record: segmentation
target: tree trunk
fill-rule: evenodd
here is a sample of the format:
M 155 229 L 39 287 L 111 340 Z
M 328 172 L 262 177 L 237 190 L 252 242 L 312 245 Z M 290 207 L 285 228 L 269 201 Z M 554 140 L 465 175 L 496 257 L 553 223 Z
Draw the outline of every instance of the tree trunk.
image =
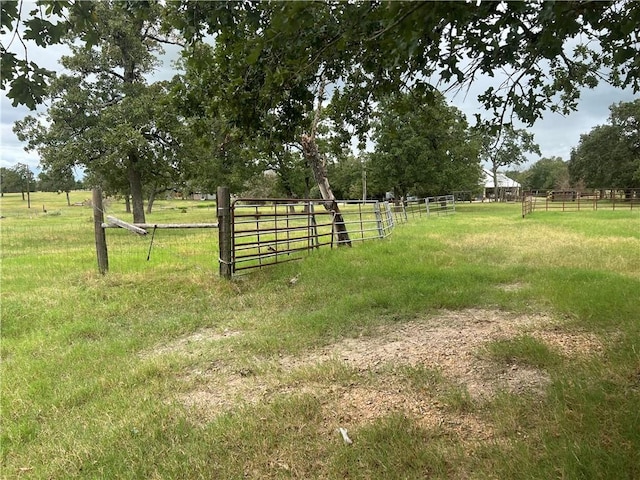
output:
M 154 189 L 152 189 L 148 200 L 146 213 L 149 214 L 151 214 L 154 201 L 155 201 L 156 193 L 155 187 Z
M 315 180 L 318 185 L 323 200 L 327 200 L 323 204 L 326 210 L 334 212 L 334 222 L 338 238 L 339 245 L 344 245 L 351 246 L 351 242 L 344 221 L 329 183 L 324 160 L 319 151 L 313 135 L 302 134 L 301 141 L 304 158 L 311 169 Z
M 146 223 L 145 218 L 144 204 L 142 184 L 141 175 L 137 163 L 137 157 L 135 153 L 130 153 L 128 160 L 128 174 L 133 212 L 133 223 Z
M 497 202 L 499 201 L 499 191 L 497 175 L 497 166 L 494 164 L 492 167 L 492 173 L 494 188 L 494 201 Z
M 124 197 L 125 201 L 125 209 L 126 213 L 131 213 L 131 206 L 130 197 L 129 193 L 126 193 Z
M 67 205 L 70 206 L 71 206 L 70 199 L 69 191 L 66 191 L 65 193 L 66 195 Z

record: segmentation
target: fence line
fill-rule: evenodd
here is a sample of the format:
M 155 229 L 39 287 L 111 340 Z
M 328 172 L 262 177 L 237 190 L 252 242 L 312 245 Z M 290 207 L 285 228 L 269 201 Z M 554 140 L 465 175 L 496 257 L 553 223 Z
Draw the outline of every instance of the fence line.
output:
M 217 194 L 217 223 L 155 223 L 131 224 L 111 216 L 105 218 L 101 202 L 102 192 L 94 192 L 94 220 L 98 266 L 101 273 L 105 273 L 109 268 L 107 249 L 106 229 L 117 229 L 127 231 L 126 237 L 116 235 L 116 245 L 134 243 L 137 261 L 142 261 L 141 250 L 147 244 L 146 262 L 155 246 L 156 231 L 167 230 L 179 231 L 183 229 L 218 229 L 218 261 L 220 276 L 227 278 L 244 271 L 299 259 L 305 254 L 320 248 L 331 248 L 359 241 L 384 238 L 390 235 L 397 224 L 406 222 L 411 218 L 435 215 L 448 215 L 455 212 L 455 200 L 453 195 L 415 199 L 394 204 L 378 201 L 328 201 L 317 199 L 236 198 L 232 202 L 227 188 L 219 187 Z M 173 237 L 164 239 L 167 246 L 176 244 Z M 349 236 L 339 235 L 339 231 L 346 231 Z
M 410 217 L 412 219 L 432 216 L 449 215 L 455 213 L 456 200 L 454 195 L 441 195 L 443 196 L 428 197 L 419 199 L 415 198 L 399 202 L 393 205 L 394 217 L 399 223 L 408 222 Z
M 215 255 L 215 251 L 195 253 L 188 243 L 193 243 L 195 238 L 199 237 L 202 243 L 212 242 L 206 238 L 202 241 L 201 235 L 191 235 L 185 242 L 185 237 L 168 232 L 178 232 L 185 229 L 189 230 L 200 229 L 218 229 L 218 223 L 129 223 L 113 216 L 106 216 L 106 222 L 101 189 L 93 189 L 92 198 L 95 243 L 99 271 L 103 274 L 107 272 L 110 264 L 107 245 L 115 247 L 119 254 L 114 256 L 118 259 L 123 249 L 134 252 L 134 263 L 147 262 L 151 259 L 152 254 L 166 260 L 170 257 L 172 251 L 175 258 L 172 263 L 183 265 L 187 264 L 189 258 L 197 258 L 206 255 L 210 258 Z M 108 243 L 106 233 L 107 229 L 123 230 L 122 234 L 110 234 Z M 157 235 L 156 231 L 168 231 L 162 235 Z M 147 235 L 150 231 L 152 235 Z
M 575 190 L 534 191 L 524 192 L 522 198 L 522 217 L 537 211 L 567 211 L 598 210 L 606 209 L 611 210 L 640 208 L 640 189 L 634 188 L 619 189 L 609 188 L 607 189 L 596 189 L 579 191 Z

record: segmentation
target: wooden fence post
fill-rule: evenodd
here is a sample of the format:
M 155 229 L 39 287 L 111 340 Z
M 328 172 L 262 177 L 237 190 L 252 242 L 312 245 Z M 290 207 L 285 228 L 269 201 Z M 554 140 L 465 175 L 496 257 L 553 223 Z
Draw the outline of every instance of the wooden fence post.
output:
M 102 198 L 102 192 L 100 188 L 94 188 L 92 191 L 92 201 L 94 221 L 94 228 L 96 249 L 99 272 L 104 275 L 108 270 L 108 256 L 105 229 L 101 226 L 104 222 L 104 216 Z
M 219 237 L 219 273 L 222 278 L 231 279 L 233 271 L 232 252 L 231 208 L 229 187 L 218 187 L 216 196 Z

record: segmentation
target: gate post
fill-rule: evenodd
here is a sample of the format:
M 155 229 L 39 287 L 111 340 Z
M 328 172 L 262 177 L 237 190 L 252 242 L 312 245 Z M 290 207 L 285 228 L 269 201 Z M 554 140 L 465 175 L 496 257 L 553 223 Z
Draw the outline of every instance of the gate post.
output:
M 102 225 L 104 222 L 104 217 L 102 197 L 102 192 L 100 188 L 94 188 L 92 191 L 92 201 L 94 221 L 94 225 L 95 241 L 97 257 L 99 272 L 104 275 L 108 270 L 108 255 L 105 230 Z
M 218 187 L 216 196 L 219 238 L 219 273 L 222 278 L 230 279 L 233 273 L 232 250 L 231 206 L 229 187 Z

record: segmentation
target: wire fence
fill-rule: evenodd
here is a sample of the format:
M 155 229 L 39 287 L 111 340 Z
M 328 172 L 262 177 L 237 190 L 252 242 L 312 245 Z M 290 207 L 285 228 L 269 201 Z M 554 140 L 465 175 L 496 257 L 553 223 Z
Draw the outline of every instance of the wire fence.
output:
M 82 278 L 97 271 L 93 210 L 90 191 L 74 191 L 68 204 L 65 196 L 54 193 L 31 192 L 31 208 L 19 194 L 5 193 L 0 201 L 0 266 L 2 277 L 1 287 L 4 292 L 9 285 L 15 286 L 25 282 L 41 284 L 39 288 L 55 288 L 56 284 L 50 278 Z M 105 229 L 109 255 L 110 271 L 119 274 L 143 274 L 147 272 L 189 270 L 197 274 L 216 275 L 218 270 L 218 239 L 216 229 L 162 230 L 151 227 L 147 235 L 141 236 L 122 229 L 111 228 Z M 152 212 L 147 214 L 147 220 L 153 224 L 216 222 L 216 201 L 162 199 L 157 201 Z M 104 214 L 131 220 L 131 214 L 126 212 L 125 202 L 115 199 L 106 199 L 103 206 Z
M 87 215 L 77 216 L 80 212 L 74 211 L 72 216 L 55 211 L 47 213 L 35 210 L 30 212 L 9 213 L 3 212 L 3 217 L 0 221 L 0 265 L 2 277 L 2 290 L 4 291 L 8 285 L 24 283 L 42 283 L 43 288 L 54 288 L 49 279 L 54 278 L 64 278 L 67 274 L 88 271 L 95 271 L 95 250 L 93 246 L 93 234 L 90 221 L 90 209 Z
M 121 219 L 131 217 L 118 209 L 114 209 L 107 205 L 100 212 L 106 221 L 103 225 L 108 255 L 109 271 L 141 271 L 158 268 L 172 270 L 180 270 L 189 269 L 195 272 L 215 273 L 218 268 L 218 236 L 216 220 L 217 210 L 216 202 L 211 200 L 172 200 L 157 203 L 152 214 L 147 214 L 146 224 L 137 224 L 139 228 L 134 228 L 135 232 L 115 225 L 132 225 Z
M 18 284 L 26 278 L 43 284 L 42 288 L 53 288 L 50 278 L 66 278 L 70 275 L 79 278 L 96 272 L 96 243 L 91 192 L 73 192 L 69 205 L 62 195 L 33 193 L 31 209 L 18 195 L 5 194 L 0 205 L 0 265 L 3 283 Z M 196 275 L 216 275 L 219 269 L 219 231 L 211 226 L 217 221 L 217 204 L 215 200 L 186 200 L 169 198 L 157 200 L 151 213 L 147 213 L 146 235 L 139 235 L 122 228 L 112 228 L 106 217 L 131 220 L 131 214 L 126 212 L 124 202 L 117 199 L 106 199 L 101 209 L 106 219 L 104 231 L 108 253 L 109 272 L 138 275 L 150 272 L 192 271 Z M 246 199 L 234 203 L 235 259 L 238 272 L 302 257 L 304 253 L 319 248 L 332 248 L 344 243 L 337 237 L 335 212 L 326 209 L 322 200 L 264 200 Z M 337 203 L 350 242 L 357 243 L 389 236 L 397 224 L 432 215 L 448 215 L 456 210 L 452 196 L 413 200 L 399 203 L 343 201 Z M 183 228 L 204 223 L 209 228 Z M 174 225 L 182 228 L 161 228 L 167 225 Z
M 110 271 L 142 271 L 146 269 L 162 268 L 173 269 L 193 269 L 197 271 L 217 272 L 218 266 L 218 246 L 217 231 L 210 229 L 168 229 L 151 227 L 147 234 L 142 236 L 121 228 L 110 228 L 106 229 Z

